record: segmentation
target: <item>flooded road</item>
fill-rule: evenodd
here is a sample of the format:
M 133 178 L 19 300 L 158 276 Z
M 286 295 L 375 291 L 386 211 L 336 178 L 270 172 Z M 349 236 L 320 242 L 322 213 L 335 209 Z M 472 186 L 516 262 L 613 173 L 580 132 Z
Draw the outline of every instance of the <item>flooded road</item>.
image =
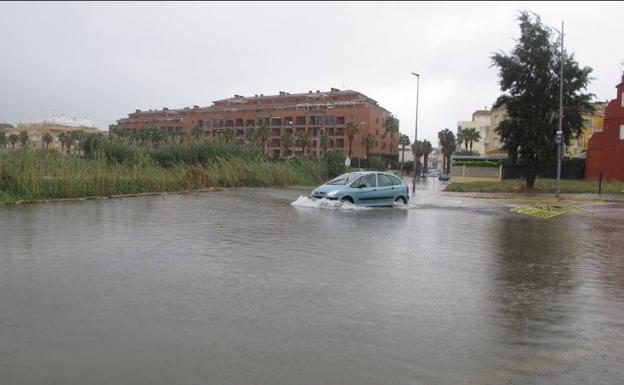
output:
M 624 375 L 624 204 L 585 204 L 591 212 L 572 212 L 547 220 L 510 212 L 515 202 L 460 198 L 430 190 L 424 181 L 409 208 L 350 210 L 290 205 L 309 189 L 243 189 L 224 192 L 0 207 L 0 384 L 230 384 L 235 385 L 258 384 L 620 384 Z

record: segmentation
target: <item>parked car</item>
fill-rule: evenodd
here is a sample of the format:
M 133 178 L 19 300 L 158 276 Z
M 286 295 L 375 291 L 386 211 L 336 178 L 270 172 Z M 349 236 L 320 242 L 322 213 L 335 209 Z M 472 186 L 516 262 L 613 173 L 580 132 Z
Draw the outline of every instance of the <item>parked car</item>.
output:
M 441 181 L 446 181 L 450 180 L 450 175 L 443 173 L 441 173 L 438 178 Z
M 391 206 L 396 202 L 407 204 L 409 200 L 409 192 L 408 187 L 402 179 L 391 173 L 383 172 L 361 171 L 343 174 L 320 186 L 313 190 L 310 196 L 317 199 L 324 199 L 344 201 L 363 206 Z

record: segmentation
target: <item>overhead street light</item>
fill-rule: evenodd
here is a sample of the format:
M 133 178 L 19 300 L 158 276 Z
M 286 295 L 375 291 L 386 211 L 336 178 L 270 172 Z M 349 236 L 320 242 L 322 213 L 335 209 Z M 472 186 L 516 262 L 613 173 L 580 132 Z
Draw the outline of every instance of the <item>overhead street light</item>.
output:
M 417 139 L 418 117 L 418 110 L 419 88 L 419 81 L 420 77 L 419 73 L 411 72 L 412 75 L 416 76 L 417 80 L 417 88 L 416 109 L 415 132 L 414 142 L 414 146 L 418 145 L 417 144 Z M 413 173 L 412 194 L 415 195 L 415 186 L 417 167 L 417 162 L 416 151 L 414 151 L 413 157 L 414 155 Z

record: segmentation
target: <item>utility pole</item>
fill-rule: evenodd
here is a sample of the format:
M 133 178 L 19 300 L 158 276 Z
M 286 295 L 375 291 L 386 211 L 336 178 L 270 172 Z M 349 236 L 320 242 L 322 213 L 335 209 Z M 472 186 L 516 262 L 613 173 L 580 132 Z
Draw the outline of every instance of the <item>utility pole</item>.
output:
M 560 192 L 561 164 L 561 159 L 562 157 L 561 150 L 563 142 L 562 122 L 563 116 L 563 82 L 564 52 L 564 24 L 562 20 L 561 35 L 561 45 L 560 60 L 561 64 L 560 73 L 559 116 L 559 122 L 557 134 L 555 140 L 557 147 L 557 171 L 556 194 L 557 198 L 559 198 Z
M 414 146 L 418 145 L 417 144 L 417 139 L 418 117 L 418 111 L 419 89 L 419 82 L 420 76 L 418 73 L 412 72 L 411 74 L 417 77 L 417 87 L 416 110 L 415 131 Z M 417 161 L 416 152 L 418 151 L 414 151 L 413 177 L 412 190 L 412 194 L 415 195 L 415 190 L 417 167 Z

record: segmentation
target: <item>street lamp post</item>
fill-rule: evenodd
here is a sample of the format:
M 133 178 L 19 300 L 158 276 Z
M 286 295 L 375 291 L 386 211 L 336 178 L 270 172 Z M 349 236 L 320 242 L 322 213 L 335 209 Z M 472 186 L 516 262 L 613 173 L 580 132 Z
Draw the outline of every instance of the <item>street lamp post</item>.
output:
M 417 143 L 418 114 L 418 110 L 419 88 L 419 82 L 420 76 L 418 73 L 412 72 L 411 74 L 417 77 L 417 87 L 416 110 L 415 133 L 414 142 L 415 147 Z M 417 167 L 417 155 L 415 150 L 414 153 L 413 176 L 412 190 L 412 194 L 415 195 L 415 186 Z

